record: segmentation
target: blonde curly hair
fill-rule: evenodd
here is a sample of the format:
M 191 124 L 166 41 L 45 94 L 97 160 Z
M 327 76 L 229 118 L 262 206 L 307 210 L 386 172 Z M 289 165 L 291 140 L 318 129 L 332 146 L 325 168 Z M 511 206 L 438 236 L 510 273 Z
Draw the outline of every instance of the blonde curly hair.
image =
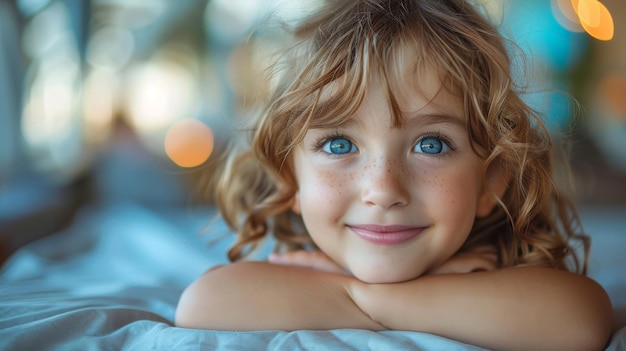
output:
M 462 100 L 466 114 L 467 131 L 475 152 L 485 159 L 485 178 L 491 168 L 498 167 L 511 178 L 504 196 L 497 197 L 497 205 L 490 215 L 476 220 L 462 251 L 487 243 L 499 249 L 499 266 L 537 265 L 586 273 L 589 240 L 581 231 L 575 207 L 555 186 L 553 172 L 553 143 L 539 116 L 521 100 L 511 73 L 511 62 L 506 41 L 475 7 L 465 0 L 336 0 L 329 3 L 294 29 L 295 43 L 274 68 L 280 76 L 266 108 L 252 125 L 252 146 L 242 152 L 230 152 L 217 186 L 217 201 L 222 217 L 238 236 L 228 253 L 231 261 L 241 260 L 268 235 L 273 234 L 280 250 L 298 249 L 312 244 L 299 216 L 290 210 L 298 188 L 290 155 L 292 150 L 303 138 L 308 129 L 335 126 L 350 118 L 363 100 L 372 71 L 384 82 L 395 125 L 401 125 L 403 118 L 394 94 L 406 80 L 407 65 L 416 65 L 408 70 L 417 73 L 413 80 L 419 85 L 417 74 L 421 69 L 436 69 L 445 87 Z M 574 239 L 582 244 L 583 260 L 578 257 Z M 407 53 L 417 59 L 407 63 Z

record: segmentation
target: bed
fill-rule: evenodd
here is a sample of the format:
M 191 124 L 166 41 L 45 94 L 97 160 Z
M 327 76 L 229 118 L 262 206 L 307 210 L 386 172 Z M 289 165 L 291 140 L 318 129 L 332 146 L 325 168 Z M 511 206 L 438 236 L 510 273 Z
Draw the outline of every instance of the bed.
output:
M 197 350 L 274 349 L 297 350 L 337 349 L 344 350 L 480 350 L 480 348 L 430 334 L 401 331 L 372 332 L 363 330 L 224 332 L 183 329 L 173 325 L 176 303 L 183 288 L 208 268 L 226 262 L 225 249 L 233 238 L 199 234 L 203 232 L 223 233 L 227 230 L 219 222 L 207 225 L 211 216 L 211 209 L 147 208 L 131 203 L 117 203 L 83 208 L 67 229 L 27 245 L 11 256 L 0 272 L 0 350 Z M 583 220 L 594 241 L 590 266 L 591 275 L 606 288 L 612 298 L 616 314 L 615 333 L 606 350 L 626 350 L 626 256 L 621 253 L 626 247 L 626 209 L 588 209 L 583 211 Z

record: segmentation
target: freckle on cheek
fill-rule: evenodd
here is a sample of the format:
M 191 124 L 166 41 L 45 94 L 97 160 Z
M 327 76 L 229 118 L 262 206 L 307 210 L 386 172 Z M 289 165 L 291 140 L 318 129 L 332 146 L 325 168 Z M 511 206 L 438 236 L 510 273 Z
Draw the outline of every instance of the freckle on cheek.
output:
M 338 179 L 337 181 L 336 175 L 332 174 L 329 173 L 324 176 L 324 180 L 326 185 L 330 186 L 331 188 L 335 188 L 337 187 Z

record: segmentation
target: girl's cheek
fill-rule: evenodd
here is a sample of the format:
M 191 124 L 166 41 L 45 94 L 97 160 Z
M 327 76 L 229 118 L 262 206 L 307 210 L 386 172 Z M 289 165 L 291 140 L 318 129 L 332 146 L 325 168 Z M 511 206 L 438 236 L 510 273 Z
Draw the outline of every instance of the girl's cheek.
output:
M 306 199 L 302 197 L 301 201 L 310 201 L 318 205 L 323 202 L 327 208 L 340 204 L 348 192 L 353 188 L 354 182 L 354 176 L 350 174 L 340 172 L 320 171 L 316 171 L 311 169 L 309 174 L 305 176 L 305 182 L 300 184 L 301 197 L 305 193 Z
M 346 174 L 337 172 L 320 172 L 317 177 L 318 181 L 318 189 L 322 192 L 328 192 L 327 196 L 337 197 L 341 197 L 343 192 L 349 184 L 350 176 Z

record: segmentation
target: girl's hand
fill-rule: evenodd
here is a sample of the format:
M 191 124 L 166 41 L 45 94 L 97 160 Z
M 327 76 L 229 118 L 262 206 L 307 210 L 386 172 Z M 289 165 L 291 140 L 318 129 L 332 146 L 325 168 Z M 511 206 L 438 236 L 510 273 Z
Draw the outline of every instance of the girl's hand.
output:
M 454 255 L 440 266 L 428 272 L 428 274 L 440 274 L 463 273 L 469 273 L 481 271 L 492 271 L 498 268 L 498 256 L 495 247 L 491 246 L 481 246 L 469 251 L 460 252 Z
M 321 251 L 314 251 L 298 250 L 285 253 L 272 253 L 268 259 L 270 263 L 275 264 L 301 267 L 321 271 L 346 275 L 351 275 L 351 274 L 332 260 Z

